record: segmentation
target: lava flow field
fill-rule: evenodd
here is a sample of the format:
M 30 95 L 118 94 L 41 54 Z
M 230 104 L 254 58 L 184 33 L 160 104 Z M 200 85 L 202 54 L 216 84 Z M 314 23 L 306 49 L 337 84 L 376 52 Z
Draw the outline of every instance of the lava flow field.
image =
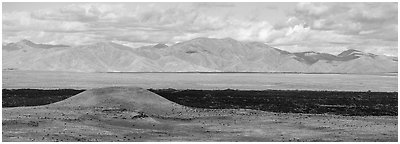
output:
M 331 91 L 311 91 L 289 90 L 265 90 L 261 91 L 247 90 L 234 90 L 230 89 L 222 90 L 186 90 L 164 89 L 157 90 L 151 89 L 149 90 L 179 104 L 199 108 L 224 109 L 249 109 L 266 111 L 284 113 L 298 113 L 321 114 L 325 113 L 338 115 L 351 116 L 398 116 L 397 112 L 398 106 L 397 102 L 398 92 L 365 92 Z
M 249 109 L 266 111 L 270 112 L 289 113 L 325 114 L 330 114 L 348 116 L 397 116 L 397 96 L 397 92 L 359 92 L 337 91 L 310 91 L 288 90 L 234 90 L 230 89 L 222 90 L 187 90 L 165 89 L 148 89 L 153 92 L 169 100 L 185 106 L 197 108 L 220 109 Z M 85 90 L 64 89 L 52 90 L 30 89 L 3 89 L 2 106 L 3 107 L 35 106 L 48 104 L 63 100 L 84 91 Z

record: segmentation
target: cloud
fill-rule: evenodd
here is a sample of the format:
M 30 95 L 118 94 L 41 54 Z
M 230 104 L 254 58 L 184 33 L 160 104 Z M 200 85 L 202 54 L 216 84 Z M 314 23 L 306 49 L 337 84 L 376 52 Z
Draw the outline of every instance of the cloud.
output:
M 80 22 L 76 22 L 56 21 L 49 21 L 39 20 L 31 17 L 29 13 L 25 12 L 16 12 L 12 13 L 7 13 L 3 14 L 3 31 L 30 31 L 34 30 L 39 31 L 56 31 L 61 32 L 78 31 L 82 31 L 88 29 L 88 25 L 84 23 Z
M 335 53 L 333 54 L 339 53 L 346 49 L 346 45 L 350 44 L 354 39 L 350 36 L 335 33 L 334 31 L 321 31 L 312 29 L 308 26 L 304 24 L 299 24 L 292 27 L 289 27 L 282 30 L 286 32 L 284 35 L 277 38 L 272 41 L 271 44 L 273 46 L 293 52 L 308 51 L 326 52 L 331 53 Z
M 73 4 L 57 9 L 46 9 L 35 11 L 31 13 L 32 18 L 43 20 L 67 21 L 92 22 L 95 21 L 107 20 L 115 18 L 114 16 L 116 16 L 120 10 L 124 8 L 123 5 L 119 4 Z
M 397 3 L 299 3 L 295 11 L 296 18 L 303 20 L 303 22 L 309 25 L 312 29 L 319 30 L 333 30 L 339 33 L 354 35 L 364 36 L 365 38 L 376 39 L 393 40 L 397 40 L 397 12 Z M 369 32 L 369 35 L 364 35 L 364 32 Z M 381 35 L 385 35 L 383 39 Z
M 133 45 L 155 43 L 166 43 L 171 44 L 199 37 L 223 38 L 228 37 L 243 41 L 258 41 L 291 51 L 300 50 L 311 50 L 325 52 L 336 52 L 348 48 L 355 48 L 368 51 L 375 51 L 381 53 L 393 53 L 393 49 L 397 46 L 398 33 L 397 14 L 397 3 L 299 3 L 289 15 L 286 22 L 272 24 L 264 18 L 238 17 L 231 13 L 219 15 L 211 13 L 220 9 L 230 10 L 238 10 L 236 3 L 102 3 L 70 4 L 60 8 L 49 8 L 35 11 L 3 12 L 3 41 L 16 41 L 20 39 L 30 39 L 36 42 L 76 45 L 87 44 L 102 41 L 115 41 Z M 264 11 L 260 8 L 254 7 L 254 15 Z M 244 8 L 252 8 L 250 5 Z M 277 11 L 281 9 L 272 9 Z M 378 50 L 380 45 L 382 49 Z M 214 11 L 209 13 L 206 11 Z
M 57 9 L 47 9 L 30 12 L 12 13 L 7 13 L 3 14 L 3 20 L 4 30 L 8 33 L 14 32 L 31 31 L 51 33 L 58 33 L 62 32 L 67 33 L 80 33 L 74 35 L 100 35 L 105 38 L 97 41 L 112 39 L 135 42 L 148 42 L 152 43 L 156 42 L 171 43 L 178 41 L 189 40 L 194 36 L 215 37 L 219 38 L 230 37 L 240 40 L 267 41 L 271 40 L 271 36 L 276 35 L 276 33 L 271 25 L 266 21 L 240 20 L 230 17 L 221 17 L 204 14 L 203 9 L 198 6 L 191 7 L 183 4 L 177 4 L 168 6 L 150 3 L 139 4 L 126 6 L 119 4 L 103 4 L 98 3 L 94 4 L 73 4 Z M 213 6 L 233 6 L 230 4 L 213 4 Z M 84 41 L 74 41 L 69 44 L 80 44 L 85 43 Z M 64 42 L 67 40 L 58 40 Z M 204 7 L 204 4 L 199 5 Z M 71 36 L 75 34 L 68 34 Z
M 285 23 L 273 26 L 274 28 L 286 32 L 285 36 L 276 38 L 271 44 L 277 47 L 291 51 L 306 50 L 325 52 L 337 53 L 344 49 L 349 49 L 351 48 L 379 54 L 385 54 L 390 55 L 397 54 L 398 29 L 397 18 L 397 3 L 299 3 L 295 10 Z

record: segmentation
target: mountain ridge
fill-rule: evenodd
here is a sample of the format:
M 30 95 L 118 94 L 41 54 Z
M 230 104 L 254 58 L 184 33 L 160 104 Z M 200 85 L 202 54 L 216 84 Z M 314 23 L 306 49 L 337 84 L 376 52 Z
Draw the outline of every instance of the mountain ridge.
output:
M 187 41 L 182 42 L 169 46 L 161 44 L 133 48 L 110 42 L 101 42 L 89 45 L 75 46 L 36 44 L 27 40 L 23 40 L 19 42 L 3 45 L 3 70 L 7 69 L 30 70 L 59 71 L 96 72 L 290 72 L 313 73 L 374 73 L 397 72 L 397 57 L 392 57 L 367 53 L 358 50 L 350 49 L 336 55 L 311 51 L 293 53 L 275 48 L 263 43 L 257 42 L 243 42 L 228 38 L 221 39 L 200 37 Z

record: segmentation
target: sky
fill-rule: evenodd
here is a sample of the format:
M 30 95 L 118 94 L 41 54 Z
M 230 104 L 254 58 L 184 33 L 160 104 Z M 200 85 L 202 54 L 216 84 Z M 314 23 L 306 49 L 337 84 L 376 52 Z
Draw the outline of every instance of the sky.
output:
M 262 42 L 275 47 L 292 52 L 309 51 L 323 52 L 337 54 L 348 49 L 355 49 L 377 54 L 397 56 L 398 46 L 398 4 L 393 2 L 375 3 L 291 3 L 256 2 L 246 3 L 241 2 L 199 3 L 188 2 L 174 3 L 85 3 L 56 3 L 44 2 L 28 3 L 20 2 L 16 3 L 6 2 L 2 4 L 2 37 L 3 43 L 15 42 L 24 39 L 30 40 L 36 43 L 56 44 L 79 45 L 89 44 L 104 41 L 109 41 L 133 47 L 162 43 L 169 45 L 199 37 L 220 38 L 229 37 L 241 41 L 255 41 Z

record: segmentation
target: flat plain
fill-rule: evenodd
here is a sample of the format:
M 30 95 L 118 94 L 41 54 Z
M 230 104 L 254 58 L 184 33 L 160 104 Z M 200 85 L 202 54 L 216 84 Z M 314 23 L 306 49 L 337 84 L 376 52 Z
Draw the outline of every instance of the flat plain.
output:
M 151 88 L 162 89 L 168 88 L 183 89 L 257 89 L 316 90 L 353 91 L 377 91 L 390 92 L 397 91 L 397 75 L 390 74 L 384 75 L 355 75 L 333 74 L 297 74 L 251 73 L 226 73 L 222 74 L 208 73 L 86 73 L 50 72 L 3 71 L 3 88 L 12 89 L 30 88 L 49 89 L 71 88 L 76 89 L 89 89 L 67 99 L 47 105 L 26 107 L 2 108 L 2 141 L 107 141 L 262 141 L 266 142 L 287 141 L 363 141 L 398 141 L 398 116 L 346 116 L 327 113 L 319 114 L 272 112 L 240 108 L 230 109 L 215 109 L 190 107 L 176 103 L 145 89 Z
M 135 86 L 145 88 L 164 89 L 168 88 L 181 89 L 222 89 L 259 90 L 273 89 L 274 90 L 319 90 L 342 91 L 371 91 L 392 92 L 397 91 L 397 74 L 366 75 L 346 74 L 304 74 L 282 73 L 89 73 L 67 72 L 52 72 L 30 71 L 3 71 L 2 79 L 3 81 L 3 88 L 12 88 L 16 89 L 23 88 L 31 88 L 54 89 L 63 88 L 84 89 L 114 86 Z

